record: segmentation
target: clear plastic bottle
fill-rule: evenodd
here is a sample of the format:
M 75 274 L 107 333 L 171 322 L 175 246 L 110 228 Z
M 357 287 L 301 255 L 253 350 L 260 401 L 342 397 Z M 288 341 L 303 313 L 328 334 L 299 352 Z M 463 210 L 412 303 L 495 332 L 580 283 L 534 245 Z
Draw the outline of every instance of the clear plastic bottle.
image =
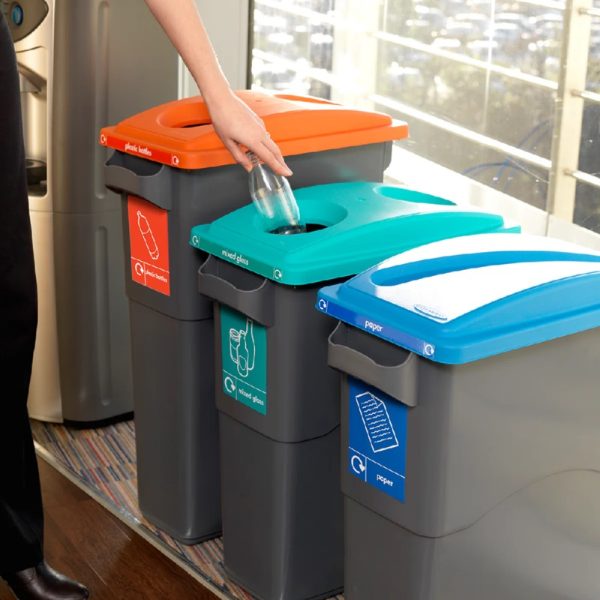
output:
M 252 163 L 252 169 L 249 174 L 249 190 L 253 201 L 264 222 L 267 231 L 277 234 L 291 234 L 302 233 L 307 230 L 301 220 L 298 206 L 288 181 L 285 177 L 276 174 L 253 153 L 249 151 L 248 156 Z

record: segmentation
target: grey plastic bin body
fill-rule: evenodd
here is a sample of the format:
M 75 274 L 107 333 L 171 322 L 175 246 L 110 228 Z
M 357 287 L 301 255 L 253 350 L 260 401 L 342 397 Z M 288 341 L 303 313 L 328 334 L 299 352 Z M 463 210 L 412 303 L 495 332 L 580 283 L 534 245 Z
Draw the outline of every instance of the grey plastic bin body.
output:
M 345 597 L 351 600 L 386 598 L 401 600 L 505 600 L 589 599 L 600 594 L 600 580 L 597 569 L 600 546 L 600 517 L 596 503 L 600 496 L 600 445 L 593 443 L 600 425 L 600 407 L 597 401 L 597 374 L 600 357 L 600 331 L 591 331 L 465 365 L 440 365 L 343 324 L 333 335 L 329 364 L 342 371 L 342 490 L 345 497 Z M 355 478 L 347 469 L 349 377 L 358 377 L 378 391 L 382 381 L 388 382 L 383 392 L 411 405 L 408 416 L 406 501 L 402 503 Z M 350 348 L 371 359 L 357 362 L 344 351 Z
M 266 328 L 266 387 L 268 391 L 266 413 L 253 410 L 225 393 L 221 385 L 216 385 L 216 405 L 219 412 L 224 550 L 225 568 L 230 577 L 260 599 L 290 599 L 327 598 L 340 591 L 343 584 L 343 509 L 339 483 L 338 451 L 340 440 L 338 391 L 339 375 L 327 366 L 327 339 L 335 323 L 313 310 L 319 285 L 298 287 L 282 285 L 210 256 L 200 271 L 200 289 L 215 299 L 215 331 L 220 332 L 224 307 L 253 320 L 255 324 Z M 222 335 L 215 335 L 216 379 L 224 377 Z
M 129 259 L 126 251 L 126 289 L 129 299 L 132 341 L 133 389 L 136 429 L 139 504 L 144 516 L 184 543 L 191 544 L 217 535 L 221 532 L 217 413 L 214 404 L 213 317 L 211 303 L 197 293 L 196 280 L 204 256 L 187 243 L 192 225 L 209 222 L 249 202 L 247 175 L 239 166 L 226 166 L 189 171 L 162 165 L 117 151 L 106 164 L 106 184 L 121 193 L 123 201 L 123 230 L 126 250 L 130 244 L 127 214 L 127 197 L 134 194 L 167 211 L 170 267 L 170 297 L 131 281 Z M 295 174 L 290 179 L 293 187 L 340 181 L 367 180 L 380 181 L 391 157 L 391 142 L 290 156 L 285 159 Z

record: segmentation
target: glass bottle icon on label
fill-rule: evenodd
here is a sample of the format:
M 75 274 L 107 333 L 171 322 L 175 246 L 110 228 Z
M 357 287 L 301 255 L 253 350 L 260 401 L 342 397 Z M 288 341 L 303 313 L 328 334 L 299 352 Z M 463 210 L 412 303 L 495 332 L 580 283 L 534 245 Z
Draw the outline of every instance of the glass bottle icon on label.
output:
M 137 212 L 137 225 L 144 241 L 147 249 L 152 259 L 156 261 L 160 255 L 159 249 L 147 218 L 139 209 Z
M 262 218 L 266 231 L 277 234 L 287 235 L 306 232 L 306 228 L 301 220 L 300 213 L 297 203 L 288 181 L 285 177 L 276 174 L 266 165 L 262 163 L 254 153 L 249 151 L 248 156 L 252 163 L 252 169 L 249 174 L 249 191 L 255 206 Z
M 241 377 L 246 378 L 255 367 L 256 346 L 254 337 L 253 322 L 249 317 L 246 321 L 246 328 L 241 330 L 233 328 L 229 329 L 229 347 L 231 360 L 236 364 L 238 373 Z

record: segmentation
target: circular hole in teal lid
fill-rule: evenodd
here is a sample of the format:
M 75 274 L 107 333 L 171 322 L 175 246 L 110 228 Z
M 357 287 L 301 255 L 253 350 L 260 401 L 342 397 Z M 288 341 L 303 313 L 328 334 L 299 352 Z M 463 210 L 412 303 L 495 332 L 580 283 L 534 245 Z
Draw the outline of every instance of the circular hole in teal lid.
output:
M 326 230 L 337 225 L 345 219 L 348 215 L 347 209 L 335 203 L 320 199 L 313 201 L 308 202 L 299 200 L 299 205 L 301 221 L 306 224 L 306 232 L 298 233 L 291 235 L 287 235 L 284 237 L 295 237 L 299 235 L 315 233 Z M 265 233 L 279 235 L 284 234 L 287 232 L 278 230 L 282 228 L 285 229 L 286 223 L 272 223 L 268 224 L 257 216 L 257 222 L 259 226 Z M 270 224 L 271 228 L 267 228 Z
M 279 235 L 295 235 L 309 233 L 327 228 L 329 226 L 325 224 L 315 223 L 309 223 L 304 226 L 304 231 L 294 231 L 294 226 L 283 226 L 276 229 L 268 232 L 269 233 Z
M 391 199 L 417 203 L 442 205 L 451 206 L 455 206 L 455 203 L 446 199 L 436 196 L 401 187 L 386 185 L 376 187 L 376 192 L 383 196 Z
M 328 225 L 316 223 L 310 223 L 306 225 L 306 233 L 310 233 L 314 231 L 316 231 L 327 228 L 329 226 Z

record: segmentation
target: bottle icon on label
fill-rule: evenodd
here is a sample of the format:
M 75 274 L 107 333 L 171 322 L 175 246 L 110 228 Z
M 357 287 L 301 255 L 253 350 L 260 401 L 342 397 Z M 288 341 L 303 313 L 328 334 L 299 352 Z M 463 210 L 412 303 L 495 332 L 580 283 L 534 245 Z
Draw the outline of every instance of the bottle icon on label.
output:
M 229 345 L 230 357 L 233 363 L 236 364 L 238 373 L 241 377 L 246 378 L 255 367 L 255 362 L 256 348 L 253 329 L 253 321 L 247 318 L 245 330 L 238 330 L 232 327 L 229 331 Z
M 156 261 L 160 255 L 159 249 L 147 218 L 139 209 L 137 212 L 137 224 L 148 251 L 152 259 Z

